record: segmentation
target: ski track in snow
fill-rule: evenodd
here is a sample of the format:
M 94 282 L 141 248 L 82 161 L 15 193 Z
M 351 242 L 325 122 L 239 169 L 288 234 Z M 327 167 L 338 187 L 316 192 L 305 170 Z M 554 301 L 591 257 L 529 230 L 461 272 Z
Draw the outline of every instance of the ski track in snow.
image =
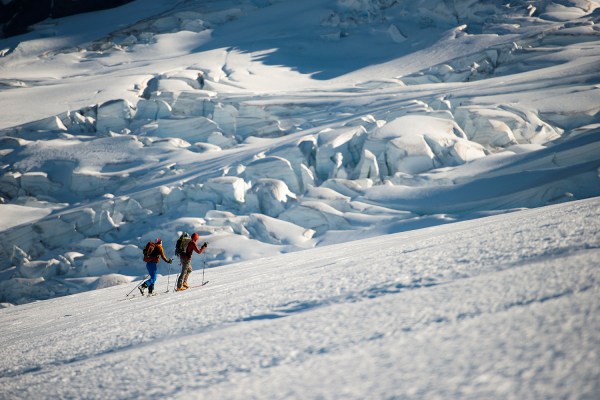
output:
M 0 396 L 7 398 L 245 398 L 460 398 L 592 398 L 599 388 L 600 266 L 599 199 L 593 199 L 386 236 L 210 269 L 207 287 L 120 303 L 128 289 L 118 287 L 0 310 L 0 333 L 3 356 L 0 366 Z M 196 266 L 191 283 L 198 282 L 201 272 Z M 157 290 L 164 290 L 166 277 L 160 277 Z

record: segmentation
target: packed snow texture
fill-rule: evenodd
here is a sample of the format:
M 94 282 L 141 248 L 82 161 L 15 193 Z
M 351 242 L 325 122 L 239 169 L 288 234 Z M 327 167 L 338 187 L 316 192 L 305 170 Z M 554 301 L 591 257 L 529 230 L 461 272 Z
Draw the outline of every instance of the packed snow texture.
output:
M 278 0 L 200 1 L 138 0 L 116 9 L 45 21 L 28 34 L 0 41 L 0 285 L 0 301 L 6 305 L 26 303 L 130 282 L 146 274 L 141 250 L 147 241 L 161 236 L 170 256 L 179 233 L 197 231 L 210 244 L 206 262 L 207 268 L 511 211 L 600 196 L 600 59 L 599 2 L 588 0 L 543 2 L 499 1 Z
M 136 283 L 0 309 L 0 398 L 21 399 L 89 398 L 210 399 L 532 399 L 595 399 L 600 391 L 600 218 L 600 198 L 594 198 L 345 243 L 207 269 L 204 277 L 198 259 L 190 279 L 192 286 L 208 279 L 209 284 L 182 292 L 171 291 L 175 275 L 159 277 L 156 297 L 141 297 L 135 289 Z

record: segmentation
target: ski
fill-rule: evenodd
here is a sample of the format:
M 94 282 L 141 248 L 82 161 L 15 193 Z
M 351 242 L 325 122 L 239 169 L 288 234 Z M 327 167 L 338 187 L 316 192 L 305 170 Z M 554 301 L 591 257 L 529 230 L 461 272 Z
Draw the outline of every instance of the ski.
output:
M 161 294 L 160 292 L 156 292 L 151 294 L 137 295 L 133 295 L 120 299 L 117 300 L 119 301 L 132 300 L 136 299 L 147 298 L 157 296 Z
M 197 288 L 205 286 L 209 281 L 205 281 L 204 283 L 196 285 L 189 286 L 187 289 L 183 290 L 178 290 L 180 291 L 175 290 L 175 292 L 180 292 L 194 288 Z
M 209 281 L 205 281 L 204 283 L 197 285 L 191 286 L 187 289 L 192 288 L 196 288 L 201 287 L 206 285 Z

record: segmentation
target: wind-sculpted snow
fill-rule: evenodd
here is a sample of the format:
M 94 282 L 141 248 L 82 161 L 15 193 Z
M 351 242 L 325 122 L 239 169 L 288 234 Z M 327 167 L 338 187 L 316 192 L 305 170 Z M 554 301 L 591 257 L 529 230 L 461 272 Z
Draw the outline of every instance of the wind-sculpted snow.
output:
M 196 231 L 210 244 L 206 262 L 210 267 L 526 208 L 532 208 L 600 195 L 600 122 L 598 2 L 548 2 L 537 6 L 527 2 L 428 1 L 401 2 L 383 1 L 192 1 L 170 2 L 135 1 L 121 8 L 97 13 L 92 25 L 89 15 L 46 21 L 29 34 L 0 41 L 0 156 L 0 241 L 0 302 L 19 304 L 132 281 L 146 273 L 140 251 L 147 241 L 161 236 L 170 256 L 179 233 Z
M 0 397 L 13 398 L 210 398 L 237 399 L 260 398 L 498 398 L 593 398 L 599 389 L 598 348 L 600 273 L 599 199 L 590 199 L 340 244 L 207 269 L 208 285 L 179 293 L 163 293 L 176 276 L 158 278 L 159 296 L 125 298 L 135 283 L 0 310 L 0 343 L 4 352 L 0 365 Z M 198 269 L 191 274 L 191 284 L 201 283 L 202 274 Z

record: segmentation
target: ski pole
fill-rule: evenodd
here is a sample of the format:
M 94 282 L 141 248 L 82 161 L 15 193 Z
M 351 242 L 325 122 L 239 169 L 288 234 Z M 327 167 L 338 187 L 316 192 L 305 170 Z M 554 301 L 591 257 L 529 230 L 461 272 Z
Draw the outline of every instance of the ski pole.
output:
M 206 265 L 206 250 L 204 251 L 203 266 L 202 283 L 203 286 L 204 284 L 204 273 Z
M 150 277 L 149 273 L 148 275 L 146 275 L 140 283 L 125 296 L 128 297 L 133 291 L 141 286 L 146 280 L 146 279 Z

